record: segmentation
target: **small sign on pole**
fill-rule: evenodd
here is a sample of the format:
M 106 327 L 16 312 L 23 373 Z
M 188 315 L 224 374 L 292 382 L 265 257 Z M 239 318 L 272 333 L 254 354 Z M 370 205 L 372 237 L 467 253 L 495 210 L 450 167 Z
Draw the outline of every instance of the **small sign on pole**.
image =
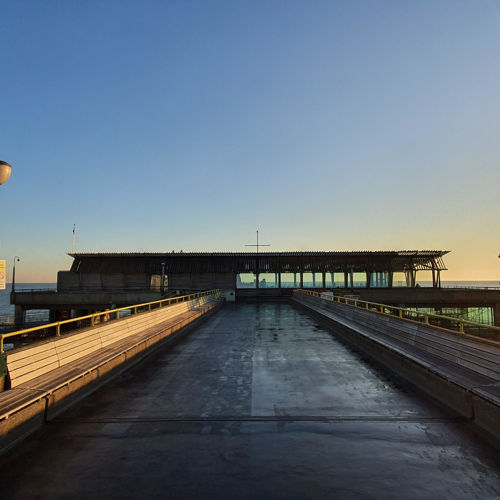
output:
M 0 260 L 0 290 L 5 290 L 6 288 L 6 260 Z

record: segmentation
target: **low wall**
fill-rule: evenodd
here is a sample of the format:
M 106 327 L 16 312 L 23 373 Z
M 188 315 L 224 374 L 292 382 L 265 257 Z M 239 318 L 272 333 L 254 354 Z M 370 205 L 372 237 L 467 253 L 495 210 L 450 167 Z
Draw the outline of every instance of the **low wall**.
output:
M 331 327 L 334 333 L 398 374 L 437 400 L 470 420 L 483 432 L 494 438 L 498 446 L 500 442 L 500 343 L 482 340 L 460 335 L 441 329 L 376 313 L 298 293 L 291 301 Z

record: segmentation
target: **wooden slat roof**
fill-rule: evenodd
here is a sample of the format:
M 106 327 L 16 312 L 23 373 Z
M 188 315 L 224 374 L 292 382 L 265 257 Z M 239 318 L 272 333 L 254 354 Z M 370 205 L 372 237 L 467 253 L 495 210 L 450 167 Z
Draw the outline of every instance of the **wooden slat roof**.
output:
M 429 257 L 441 257 L 450 252 L 441 250 L 406 250 L 384 251 L 366 251 L 291 251 L 269 252 L 259 252 L 258 255 L 263 257 L 286 256 L 352 256 L 357 255 L 362 256 L 375 255 L 380 256 L 384 255 L 389 256 L 406 256 Z M 255 256 L 257 252 L 190 252 L 177 251 L 173 252 L 98 252 L 94 253 L 90 252 L 71 252 L 67 254 L 73 257 L 156 257 L 160 256 L 171 257 L 240 257 Z
M 401 250 L 397 251 L 321 251 L 255 252 L 178 252 L 166 253 L 158 252 L 76 253 L 70 253 L 74 260 L 71 270 L 75 272 L 92 273 L 147 273 L 152 274 L 161 273 L 162 262 L 166 273 L 216 273 L 269 272 L 340 272 L 344 270 L 363 271 L 403 271 L 411 269 L 445 269 L 442 257 L 449 251 L 433 250 Z

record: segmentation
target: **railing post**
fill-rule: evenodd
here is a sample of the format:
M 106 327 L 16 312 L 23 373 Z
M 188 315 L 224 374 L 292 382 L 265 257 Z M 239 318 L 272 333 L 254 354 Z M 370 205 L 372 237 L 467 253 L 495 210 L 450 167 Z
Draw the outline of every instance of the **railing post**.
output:
M 461 319 L 459 323 L 460 327 L 460 333 L 462 334 L 466 333 L 464 331 L 464 324 L 462 320 Z
M 95 325 L 95 317 L 93 314 L 91 317 L 91 326 L 94 327 Z
M 0 353 L 1 355 L 4 351 L 3 347 L 4 339 L 3 335 L 0 335 Z
M 57 322 L 56 331 L 56 336 L 58 336 L 59 338 L 60 334 L 60 322 Z
M 403 312 L 402 308 L 399 308 L 399 318 L 401 318 L 402 320 L 403 316 Z
M 426 313 L 425 317 L 424 315 L 425 323 L 427 325 L 429 325 L 429 317 Z

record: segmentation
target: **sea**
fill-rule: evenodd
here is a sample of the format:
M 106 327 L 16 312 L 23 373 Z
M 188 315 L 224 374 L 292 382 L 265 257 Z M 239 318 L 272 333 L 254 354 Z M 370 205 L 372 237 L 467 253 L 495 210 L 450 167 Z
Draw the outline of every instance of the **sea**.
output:
M 13 324 L 15 306 L 10 304 L 10 300 L 11 284 L 7 284 L 5 290 L 0 290 L 0 325 L 4 325 Z M 447 288 L 472 288 L 495 289 L 500 289 L 500 281 L 442 281 L 442 287 Z M 56 290 L 57 286 L 56 283 L 16 283 L 16 290 L 28 290 L 45 291 Z M 26 322 L 39 322 L 48 321 L 49 315 L 48 310 L 30 310 L 26 312 Z M 428 281 L 419 281 L 418 284 L 422 287 L 432 287 L 432 282 Z M 403 283 L 396 283 L 395 281 L 394 286 L 403 286 Z M 485 310 L 490 308 L 481 308 Z
M 5 290 L 0 290 L 0 325 L 6 325 L 13 324 L 15 310 L 15 306 L 10 304 L 10 296 L 12 285 L 8 283 Z M 55 291 L 57 287 L 57 283 L 16 283 L 15 288 L 20 291 L 25 290 L 49 291 L 53 290 Z M 43 322 L 49 320 L 49 314 L 48 310 L 28 310 L 25 317 L 27 322 Z

